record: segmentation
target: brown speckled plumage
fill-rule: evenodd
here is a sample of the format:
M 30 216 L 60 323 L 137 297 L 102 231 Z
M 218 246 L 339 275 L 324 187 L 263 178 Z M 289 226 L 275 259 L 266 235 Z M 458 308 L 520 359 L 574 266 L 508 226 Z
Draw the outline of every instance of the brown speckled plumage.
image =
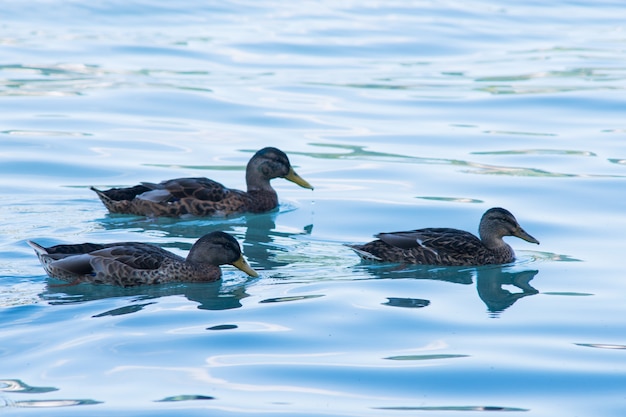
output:
M 258 276 L 243 258 L 238 242 L 231 236 L 222 232 L 212 232 L 199 239 L 192 247 L 186 259 L 152 244 L 137 242 L 127 242 L 100 244 L 92 243 L 58 245 L 46 248 L 32 241 L 27 242 L 35 251 L 47 274 L 55 278 L 75 283 L 87 282 L 97 284 L 107 284 L 123 286 L 151 285 L 169 282 L 211 282 L 221 279 L 221 270 L 219 265 L 230 264 L 253 276 Z
M 146 183 L 127 188 L 115 188 L 103 191 L 92 187 L 108 210 L 112 213 L 134 214 L 155 217 L 176 217 L 185 215 L 219 217 L 248 212 L 255 213 L 270 211 L 278 206 L 278 197 L 276 191 L 271 187 L 270 180 L 274 178 L 284 178 L 305 188 L 314 189 L 311 185 L 299 176 L 293 169 L 286 154 L 276 148 L 268 147 L 258 151 L 249 161 L 246 170 L 247 191 L 230 189 L 219 183 L 207 178 L 182 178 L 167 180 L 158 184 Z
M 492 208 L 485 212 L 480 222 L 479 231 L 480 238 L 468 232 L 450 228 L 428 228 L 402 232 L 382 233 L 375 236 L 379 239 L 362 245 L 349 245 L 362 259 L 388 262 L 433 265 L 458 266 L 465 266 L 509 263 L 515 259 L 514 251 L 502 238 L 506 236 L 515 236 L 532 243 L 540 244 L 536 239 L 523 230 L 513 215 L 507 210 L 500 208 Z

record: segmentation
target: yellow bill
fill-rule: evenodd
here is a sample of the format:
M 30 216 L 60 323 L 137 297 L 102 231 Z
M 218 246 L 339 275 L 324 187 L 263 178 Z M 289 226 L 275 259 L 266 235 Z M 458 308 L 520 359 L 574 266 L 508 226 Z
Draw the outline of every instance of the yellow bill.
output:
M 254 277 L 258 277 L 258 273 L 251 267 L 243 257 L 244 256 L 240 256 L 240 258 L 231 264 L 240 270 L 246 273 L 250 276 Z
M 290 168 L 289 172 L 284 178 L 304 188 L 311 189 L 313 191 L 314 187 L 296 173 L 293 169 L 294 168 Z

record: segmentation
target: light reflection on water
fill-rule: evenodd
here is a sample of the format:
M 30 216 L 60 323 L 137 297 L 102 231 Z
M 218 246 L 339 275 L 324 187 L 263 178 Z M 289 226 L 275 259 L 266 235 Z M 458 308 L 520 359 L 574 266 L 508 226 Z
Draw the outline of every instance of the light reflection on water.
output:
M 525 415 L 624 415 L 624 288 L 621 264 L 626 206 L 620 192 L 625 173 L 624 118 L 623 11 L 620 2 L 492 3 L 247 2 L 161 4 L 151 1 L 133 4 L 104 0 L 86 6 L 72 1 L 4 4 L 0 36 L 0 104 L 4 121 L 0 129 L 0 306 L 3 318 L 0 324 L 0 409 L 15 416 L 28 408 L 45 409 L 47 415 L 65 415 L 70 410 L 85 410 L 95 416 L 123 410 L 125 415 L 246 415 L 259 414 L 378 416 L 384 414 L 521 413 Z M 245 256 L 261 276 L 254 279 L 226 266 L 222 283 L 166 285 L 125 289 L 86 285 L 64 286 L 46 277 L 25 240 L 35 239 L 44 243 L 142 240 L 185 255 L 196 238 L 212 230 L 227 230 L 241 242 Z M 275 180 L 282 206 L 277 212 L 224 219 L 152 219 L 107 214 L 88 187 L 130 185 L 182 176 L 207 176 L 235 188 L 244 188 L 244 170 L 251 153 L 268 144 L 285 150 L 299 173 L 317 187 L 312 193 Z M 344 243 L 364 242 L 380 231 L 450 226 L 475 232 L 481 213 L 493 206 L 506 207 L 542 242 L 538 249 L 511 239 L 519 259 L 511 265 L 474 268 L 441 268 L 364 263 Z

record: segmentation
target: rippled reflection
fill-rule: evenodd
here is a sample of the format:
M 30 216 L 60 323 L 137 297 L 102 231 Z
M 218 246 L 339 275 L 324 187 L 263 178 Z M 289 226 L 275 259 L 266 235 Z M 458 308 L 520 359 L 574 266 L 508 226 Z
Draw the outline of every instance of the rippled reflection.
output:
M 46 286 L 45 291 L 40 294 L 41 298 L 52 305 L 62 305 L 80 303 L 87 301 L 111 298 L 128 298 L 129 305 L 104 311 L 92 317 L 116 316 L 135 313 L 154 303 L 145 301 L 171 296 L 183 296 L 189 300 L 198 304 L 197 308 L 207 310 L 224 310 L 242 307 L 241 300 L 249 296 L 244 284 L 224 285 L 219 281 L 211 283 L 190 283 L 162 284 L 154 286 L 144 286 L 124 288 L 108 285 L 97 285 L 85 284 L 56 286 L 50 283 Z
M 605 349 L 616 350 L 626 350 L 626 345 L 608 344 L 586 343 L 576 343 L 576 345 L 586 347 Z
M 475 204 L 484 203 L 484 201 L 482 200 L 472 198 L 462 197 L 446 197 L 426 196 L 419 196 L 415 198 L 427 200 L 438 201 L 448 202 L 463 203 L 471 203 Z
M 431 301 L 423 299 L 407 298 L 391 297 L 387 297 L 388 301 L 381 304 L 390 306 L 408 308 L 421 308 L 429 306 Z
M 41 393 L 45 393 L 58 390 L 58 388 L 52 387 L 34 387 L 27 384 L 20 380 L 14 379 L 0 379 L 0 391 L 9 392 L 28 393 L 32 393 L 36 394 Z
M 279 303 L 304 300 L 322 297 L 325 295 L 319 294 L 312 294 L 311 295 L 293 296 L 283 297 L 271 298 L 262 300 L 258 303 Z
M 380 407 L 374 408 L 380 410 L 407 411 L 476 411 L 497 412 L 499 411 L 506 412 L 510 411 L 515 412 L 523 412 L 530 411 L 529 409 L 509 407 L 491 406 L 433 406 L 429 407 L 413 406 L 399 406 L 397 407 Z
M 537 294 L 539 291 L 530 285 L 530 282 L 539 271 L 537 270 L 529 270 L 518 272 L 503 271 L 498 269 L 484 268 L 478 269 L 476 278 L 478 295 L 492 313 L 500 313 L 507 309 L 520 299 L 528 296 Z M 509 285 L 522 291 L 520 292 L 512 292 L 502 287 Z
M 194 240 L 207 233 L 214 231 L 223 231 L 231 234 L 239 239 L 243 239 L 243 254 L 253 267 L 268 270 L 287 265 L 289 263 L 281 259 L 280 254 L 289 252 L 289 248 L 282 245 L 278 242 L 285 239 L 291 239 L 295 236 L 311 234 L 314 225 L 306 225 L 299 230 L 285 230 L 276 227 L 276 218 L 283 212 L 293 210 L 290 206 L 282 204 L 278 211 L 260 214 L 248 214 L 232 218 L 222 219 L 199 218 L 183 219 L 171 219 L 165 218 L 151 219 L 133 216 L 109 214 L 105 218 L 100 220 L 100 224 L 106 229 L 117 230 L 121 228 L 154 231 L 167 234 L 168 238 L 184 238 L 184 240 Z M 189 250 L 194 243 L 192 241 L 185 243 L 178 243 L 175 247 L 181 250 Z M 171 243 L 162 247 L 173 247 Z
M 0 408 L 7 407 L 30 408 L 51 408 L 100 404 L 101 402 L 89 399 L 35 399 L 15 400 L 5 399 L 4 404 L 0 403 Z M 34 387 L 27 384 L 20 380 L 14 379 L 0 379 L 0 392 L 20 394 L 41 394 L 58 391 L 58 388 L 52 387 Z
M 155 401 L 158 402 L 173 402 L 185 401 L 208 400 L 214 400 L 215 398 L 216 397 L 201 395 L 176 395 L 178 396 L 173 396 L 164 398 L 160 400 Z
M 424 279 L 447 282 L 464 285 L 471 285 L 476 278 L 477 294 L 486 306 L 492 317 L 496 317 L 522 298 L 540 293 L 529 282 L 538 274 L 539 270 L 517 270 L 519 266 L 448 267 L 416 266 L 412 265 L 408 267 L 397 265 L 391 265 L 387 266 L 378 264 L 371 265 L 364 263 L 357 269 L 366 271 L 375 277 L 389 279 Z M 388 298 L 388 302 L 382 304 L 391 306 L 404 307 L 426 307 L 430 304 L 430 300 L 426 300 L 406 298 Z M 511 287 L 521 291 L 513 292 L 505 287 Z
M 389 360 L 404 361 L 413 361 L 432 360 L 443 359 L 460 358 L 464 358 L 470 355 L 456 354 L 431 354 L 429 355 L 405 355 L 395 356 L 384 358 Z
M 87 399 L 57 399 L 53 400 L 24 400 L 11 402 L 11 406 L 15 407 L 26 408 L 48 408 L 65 407 L 85 405 L 92 405 L 99 404 L 103 403 L 98 401 Z

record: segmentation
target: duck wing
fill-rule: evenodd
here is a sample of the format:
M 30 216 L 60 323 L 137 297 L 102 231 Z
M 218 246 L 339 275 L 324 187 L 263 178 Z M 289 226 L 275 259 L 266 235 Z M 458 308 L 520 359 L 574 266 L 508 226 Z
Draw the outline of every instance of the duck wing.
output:
M 76 254 L 65 254 L 53 262 L 51 266 L 56 269 L 79 275 L 94 275 L 100 273 L 109 274 L 108 268 L 115 263 L 118 269 L 123 267 L 127 272 L 134 270 L 156 270 L 167 260 L 185 261 L 180 257 L 153 245 L 134 242 L 99 245 L 94 244 L 72 245 L 64 245 L 68 247 L 75 246 L 86 248 L 93 245 L 97 249 Z
M 210 179 L 202 177 L 197 178 L 182 178 L 167 180 L 157 184 L 144 182 L 141 184 L 151 190 L 138 196 L 138 198 L 158 202 L 173 201 L 188 198 L 205 201 L 211 201 L 216 202 L 224 200 L 232 191 L 220 183 Z
M 403 249 L 408 249 L 419 248 L 428 250 L 438 255 L 460 253 L 468 253 L 484 247 L 480 239 L 471 233 L 462 230 L 450 228 L 427 228 L 408 231 L 385 233 L 381 233 L 375 236 L 388 244 Z
M 105 248 L 108 245 L 104 244 L 87 243 L 79 244 L 64 244 L 47 247 L 42 246 L 32 241 L 26 242 L 33 248 L 38 256 L 53 260 L 63 259 L 64 258 L 84 254 Z

